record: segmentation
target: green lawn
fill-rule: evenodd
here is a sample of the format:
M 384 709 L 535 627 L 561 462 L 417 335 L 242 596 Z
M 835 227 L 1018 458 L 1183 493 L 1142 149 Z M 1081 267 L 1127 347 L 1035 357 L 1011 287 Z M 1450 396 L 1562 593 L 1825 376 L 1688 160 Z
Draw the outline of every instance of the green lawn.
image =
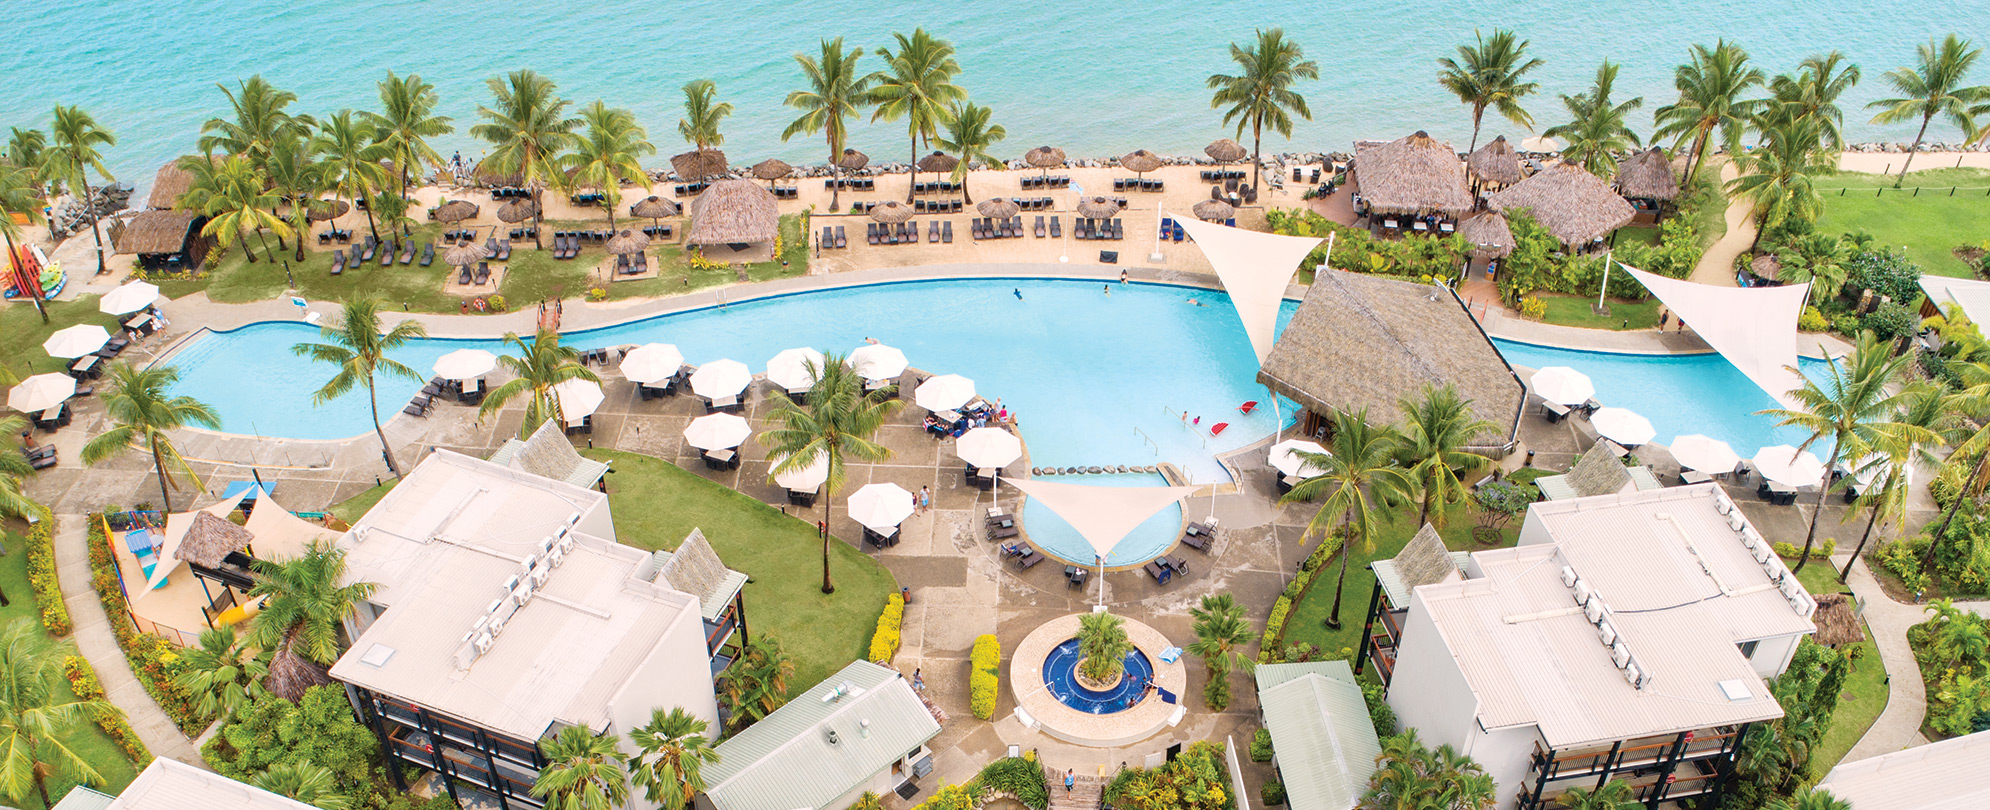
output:
M 1820 179 L 1817 184 L 1824 197 L 1825 211 L 1817 226 L 1824 232 L 1867 231 L 1882 245 L 1905 247 L 1911 258 L 1930 274 L 1972 278 L 1976 272 L 1951 252 L 1958 246 L 1980 244 L 1990 237 L 1990 169 L 1935 169 L 1911 172 L 1902 188 L 1893 189 L 1893 177 L 1861 173 L 1844 173 Z
M 344 502 L 331 506 L 328 512 L 349 525 L 355 522 L 376 504 L 398 483 L 399 479 L 392 479 L 367 490 Z
M 1541 293 L 1537 295 L 1546 307 L 1543 322 L 1574 327 L 1615 330 L 1636 329 L 1649 329 L 1657 326 L 1661 304 L 1655 297 L 1642 302 L 1609 301 L 1610 313 L 1607 317 L 1593 314 L 1594 298 Z
M 1615 245 L 1635 244 L 1651 246 L 1659 244 L 1661 237 L 1661 229 L 1656 226 L 1627 226 L 1617 230 L 1612 237 Z
M 1888 701 L 1887 676 L 1875 646 L 1870 640 L 1840 648 L 1854 657 L 1852 672 L 1847 680 L 1831 725 L 1811 758 L 1811 774 L 1820 778 L 1843 758 L 1877 719 Z M 1817 595 L 1850 591 L 1836 580 L 1838 573 L 1828 560 L 1812 560 L 1797 576 L 1810 594 Z
M 116 335 L 120 328 L 119 320 L 98 310 L 98 295 L 87 295 L 72 301 L 46 301 L 50 322 L 44 326 L 32 302 L 10 301 L 0 304 L 0 362 L 6 369 L 23 378 L 33 374 L 64 370 L 70 361 L 50 357 L 42 347 L 42 343 L 55 331 L 82 323 L 96 323 Z

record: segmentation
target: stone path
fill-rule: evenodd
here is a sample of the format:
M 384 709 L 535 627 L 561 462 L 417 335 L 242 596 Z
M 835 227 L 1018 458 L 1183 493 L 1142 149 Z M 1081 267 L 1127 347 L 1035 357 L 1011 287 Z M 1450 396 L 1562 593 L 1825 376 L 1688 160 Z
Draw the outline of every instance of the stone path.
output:
M 1753 216 L 1753 204 L 1745 198 L 1737 198 L 1731 201 L 1725 213 L 1726 233 L 1704 252 L 1690 279 L 1698 283 L 1731 287 L 1735 286 L 1734 260 L 1750 248 L 1755 239 L 1757 229 Z M 1729 161 L 1721 164 L 1719 182 L 1726 183 L 1739 174 L 1733 162 Z
M 1926 708 L 1925 686 L 1907 641 L 1908 628 L 1925 620 L 1925 610 L 1922 606 L 1899 603 L 1887 596 L 1862 559 L 1852 570 L 1847 583 L 1859 600 L 1866 621 L 1888 676 L 1888 702 L 1880 716 L 1843 760 L 1848 762 L 1926 744 L 1920 730 Z M 1841 571 L 1850 555 L 1837 555 L 1831 560 Z

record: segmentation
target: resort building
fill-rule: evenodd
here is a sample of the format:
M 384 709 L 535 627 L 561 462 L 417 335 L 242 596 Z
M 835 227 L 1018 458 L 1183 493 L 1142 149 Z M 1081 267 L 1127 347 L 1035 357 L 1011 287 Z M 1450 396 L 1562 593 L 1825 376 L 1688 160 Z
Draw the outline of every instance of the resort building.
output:
M 717 728 L 720 720 L 712 679 L 731 660 L 723 651 L 742 627 L 741 575 L 724 569 L 697 534 L 674 554 L 655 554 L 618 543 L 604 493 L 440 449 L 427 457 L 338 541 L 348 555 L 348 579 L 378 584 L 347 630 L 354 642 L 329 673 L 344 685 L 363 719 L 381 736 L 397 783 L 404 765 L 434 772 L 454 799 L 506 809 L 541 807 L 528 792 L 543 762 L 538 742 L 571 725 L 620 736 L 648 722 L 653 709 L 680 707 Z
M 1626 156 L 1619 162 L 1612 186 L 1636 209 L 1632 224 L 1637 225 L 1656 224 L 1662 219 L 1665 207 L 1673 203 L 1679 194 L 1678 182 L 1664 149 L 1653 147 Z
M 144 212 L 122 221 L 122 228 L 116 228 L 112 239 L 117 253 L 136 255 L 139 267 L 166 272 L 187 272 L 201 267 L 213 241 L 200 233 L 209 219 L 196 210 L 154 210 Z
M 1990 772 L 1990 731 L 1976 733 L 1837 765 L 1816 786 L 1859 810 L 1978 810 L 1990 806 L 1990 782 L 1983 781 L 1982 775 Z
M 1361 687 L 1345 661 L 1320 661 L 1316 662 L 1258 665 L 1255 670 L 1262 724 L 1271 737 L 1274 753 L 1273 765 L 1286 790 L 1290 810 L 1350 810 L 1358 805 L 1376 765 L 1381 748 Z
M 153 760 L 120 794 L 114 796 L 81 786 L 75 787 L 55 804 L 53 810 L 230 810 L 316 810 L 314 806 L 169 758 L 161 757 Z
M 932 772 L 933 754 L 926 744 L 939 734 L 943 717 L 931 710 L 899 672 L 859 659 L 717 746 L 718 761 L 702 767 L 707 790 L 695 799 L 698 810 L 843 810 L 867 792 L 885 795 L 894 792 L 909 800 L 920 788 L 916 780 Z
M 771 245 L 778 235 L 779 219 L 777 202 L 771 191 L 749 180 L 738 178 L 728 178 L 715 181 L 687 205 L 687 212 L 692 221 L 685 238 L 687 247 L 729 245 L 735 253 L 757 244 Z
M 1486 201 L 1491 209 L 1510 215 L 1523 209 L 1571 250 L 1593 249 L 1620 227 L 1630 223 L 1636 214 L 1636 209 L 1606 182 L 1574 163 L 1556 162 L 1513 185 L 1487 196 Z
M 1389 701 L 1399 719 L 1431 745 L 1449 745 L 1483 765 L 1498 784 L 1503 808 L 1549 808 L 1567 788 L 1626 779 L 1645 806 L 1701 795 L 1716 803 L 1731 776 L 1739 743 L 1750 725 L 1783 716 L 1765 680 L 1781 673 L 1812 625 L 1815 602 L 1717 484 L 1704 484 L 1533 504 L 1516 547 L 1472 553 L 1454 576 L 1424 542 L 1414 557 L 1394 560 L 1408 607 L 1397 614 L 1394 601 L 1371 600 L 1370 627 L 1386 624 L 1391 648 L 1369 641 L 1363 652 L 1388 677 Z
M 1369 230 L 1386 235 L 1399 235 L 1406 232 L 1448 234 L 1455 230 L 1457 219 L 1473 210 L 1476 201 L 1468 186 L 1467 166 L 1449 143 L 1437 141 L 1422 130 L 1390 142 L 1357 141 L 1350 169 L 1356 188 L 1356 214 L 1367 217 Z

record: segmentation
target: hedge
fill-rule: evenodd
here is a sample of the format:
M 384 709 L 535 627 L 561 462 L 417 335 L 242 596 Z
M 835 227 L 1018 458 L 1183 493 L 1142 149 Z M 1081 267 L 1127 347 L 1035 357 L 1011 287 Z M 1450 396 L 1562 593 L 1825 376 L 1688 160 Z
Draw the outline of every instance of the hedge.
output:
M 1279 806 L 1285 804 L 1287 798 L 1287 794 L 1282 782 L 1275 779 L 1268 779 L 1262 784 L 1261 795 L 1263 804 L 1270 806 Z
M 987 799 L 999 794 L 1011 797 L 1017 802 L 1033 810 L 1046 810 L 1050 800 L 1048 785 L 1041 765 L 1032 759 L 1021 757 L 1004 757 L 988 764 L 969 784 L 970 791 Z
M 73 626 L 63 598 L 53 555 L 51 530 L 53 518 L 38 520 L 29 529 L 27 540 L 27 573 L 36 598 L 42 623 L 49 634 L 56 637 L 63 637 L 71 633 Z
M 998 639 L 992 633 L 977 636 L 971 652 L 970 696 L 971 708 L 975 716 L 984 720 L 991 719 L 996 708 L 999 689 L 999 667 L 1002 654 Z
M 875 632 L 869 647 L 868 660 L 881 665 L 889 665 L 901 645 L 901 631 L 904 612 L 904 601 L 901 595 L 893 594 L 888 597 L 887 604 L 878 619 Z
M 1265 629 L 1261 637 L 1257 659 L 1259 663 L 1272 663 L 1281 648 L 1286 621 L 1297 603 L 1302 600 L 1321 569 L 1343 545 L 1343 540 L 1337 529 L 1323 540 L 1301 564 L 1301 570 L 1276 600 L 1267 620 Z
M 209 724 L 212 718 L 202 716 L 195 710 L 192 700 L 174 681 L 184 667 L 176 647 L 161 638 L 138 631 L 132 623 L 130 610 L 123 591 L 109 544 L 108 527 L 101 514 L 89 515 L 89 554 L 92 584 L 97 592 L 117 641 L 127 658 L 130 667 L 147 693 L 188 737 L 198 736 Z
M 1249 750 L 1249 759 L 1254 762 L 1268 762 L 1273 758 L 1274 752 L 1272 740 L 1268 730 L 1260 727 L 1254 732 L 1252 741 Z
M 78 656 L 65 656 L 63 660 L 64 673 L 71 685 L 71 689 L 78 699 L 89 701 L 105 701 L 105 710 L 92 713 L 92 719 L 100 729 L 116 743 L 127 758 L 136 765 L 143 767 L 153 759 L 151 753 L 129 725 L 123 711 L 108 702 L 107 695 L 89 662 Z

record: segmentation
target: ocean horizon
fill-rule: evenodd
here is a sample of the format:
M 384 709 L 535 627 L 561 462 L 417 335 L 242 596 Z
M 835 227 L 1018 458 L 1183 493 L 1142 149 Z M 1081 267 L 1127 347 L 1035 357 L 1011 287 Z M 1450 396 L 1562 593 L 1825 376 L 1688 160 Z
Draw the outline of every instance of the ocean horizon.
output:
M 1914 125 L 1871 125 L 1865 103 L 1889 94 L 1880 74 L 1911 63 L 1917 43 L 1951 32 L 1982 9 L 1956 0 L 1929 0 L 1907 13 L 1880 3 L 1660 0 L 1632 5 L 1576 0 L 1322 6 L 1106 2 L 1079 4 L 982 3 L 947 6 L 943 17 L 928 4 L 695 0 L 667 5 L 621 0 L 532 8 L 530 16 L 506 16 L 511 7 L 462 1 L 314 0 L 283 4 L 207 4 L 132 0 L 103 4 L 11 5 L 6 23 L 19 47 L 0 53 L 0 72 L 13 80 L 7 125 L 46 128 L 55 103 L 82 105 L 119 138 L 105 159 L 117 179 L 145 190 L 160 164 L 195 150 L 200 124 L 228 109 L 219 88 L 256 74 L 300 96 L 292 111 L 313 114 L 377 107 L 376 83 L 388 71 L 419 74 L 435 86 L 458 131 L 433 142 L 440 153 L 475 160 L 485 149 L 465 133 L 489 95 L 484 80 L 524 67 L 549 76 L 576 106 L 597 99 L 633 110 L 659 150 L 645 165 L 666 169 L 668 156 L 686 148 L 675 134 L 684 82 L 709 77 L 737 111 L 724 125 L 726 153 L 737 166 L 775 156 L 799 165 L 824 162 L 828 151 L 820 136 L 778 137 L 794 114 L 781 101 L 802 82 L 792 54 L 818 52 L 820 39 L 838 36 L 871 52 L 920 24 L 955 45 L 963 71 L 956 81 L 1009 132 L 993 152 L 1009 160 L 1038 145 L 1056 145 L 1076 157 L 1112 157 L 1138 148 L 1189 156 L 1217 137 L 1235 136 L 1209 104 L 1206 76 L 1231 70 L 1226 48 L 1261 27 L 1282 26 L 1320 66 L 1321 80 L 1301 84 L 1314 118 L 1298 122 L 1291 139 L 1268 133 L 1263 151 L 1348 151 L 1357 139 L 1392 139 L 1421 128 L 1463 150 L 1471 136 L 1469 110 L 1438 86 L 1436 61 L 1481 30 L 1514 28 L 1546 64 L 1531 75 L 1543 89 L 1525 102 L 1539 130 L 1564 120 L 1558 94 L 1583 92 L 1604 56 L 1622 64 L 1616 98 L 1644 97 L 1633 128 L 1648 137 L 1651 111 L 1675 99 L 1671 75 L 1693 44 L 1729 37 L 1769 74 L 1792 71 L 1804 57 L 1837 48 L 1863 69 L 1865 79 L 1842 100 L 1848 142 L 1912 141 Z M 857 122 L 850 143 L 879 162 L 905 161 L 912 155 L 903 122 Z M 1489 112 L 1480 142 L 1502 134 L 1516 141 L 1532 133 Z M 1938 121 L 1928 139 L 1954 142 L 1960 135 Z M 859 67 L 876 70 L 883 60 L 867 53 Z M 1990 85 L 1990 62 L 1971 81 Z

